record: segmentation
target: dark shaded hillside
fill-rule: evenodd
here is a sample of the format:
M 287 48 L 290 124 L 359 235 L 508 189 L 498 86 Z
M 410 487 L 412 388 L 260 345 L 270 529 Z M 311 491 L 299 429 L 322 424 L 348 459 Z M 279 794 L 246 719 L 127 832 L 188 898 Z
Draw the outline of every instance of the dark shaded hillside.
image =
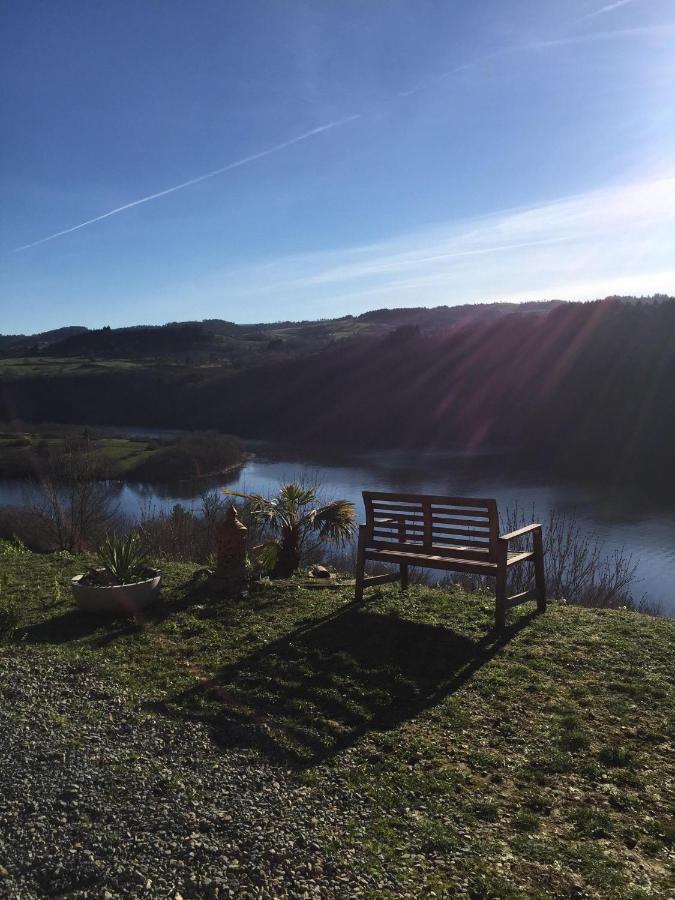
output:
M 202 326 L 195 324 L 175 324 L 156 327 L 144 326 L 116 329 L 107 327 L 72 334 L 57 342 L 52 344 L 44 351 L 46 355 L 64 357 L 93 355 L 97 357 L 114 357 L 123 358 L 168 353 L 188 352 L 199 346 L 207 346 L 213 337 L 212 333 Z
M 356 342 L 306 364 L 296 363 L 248 374 L 246 390 L 231 388 L 221 406 L 244 434 L 266 436 L 272 428 L 276 436 L 371 446 L 457 446 L 473 450 L 497 446 L 526 446 L 532 455 L 580 470 L 596 472 L 621 465 L 667 466 L 675 448 L 675 302 L 651 307 L 604 302 L 561 307 L 546 316 L 524 314 L 489 323 L 464 322 L 445 332 L 429 336 L 395 335 L 385 340 Z M 217 406 L 217 387 L 211 401 Z
M 385 308 L 366 312 L 357 317 L 359 321 L 394 327 L 413 325 L 425 332 L 429 332 L 448 328 L 465 319 L 500 319 L 508 315 L 535 313 L 546 314 L 559 305 L 566 305 L 561 301 L 538 301 L 515 304 L 511 303 L 502 303 L 470 304 L 455 306 L 441 306 L 433 308 L 424 307 L 392 309 Z
M 459 447 L 473 450 L 509 446 L 523 446 L 533 459 L 595 475 L 610 470 L 632 478 L 650 476 L 666 480 L 675 446 L 675 301 L 641 305 L 610 300 L 587 304 L 564 304 L 545 314 L 526 308 L 507 316 L 464 315 L 454 326 L 427 334 L 403 324 L 379 337 L 357 337 L 329 343 L 318 352 L 267 362 L 242 370 L 152 367 L 91 373 L 3 379 L 0 417 L 102 424 L 136 424 L 190 428 L 217 428 L 244 436 L 365 447 Z
M 31 335 L 17 334 L 0 334 L 0 353 L 5 355 L 16 354 L 23 354 L 31 352 L 39 352 L 50 345 L 64 340 L 74 335 L 84 333 L 88 330 L 81 326 L 68 326 Z

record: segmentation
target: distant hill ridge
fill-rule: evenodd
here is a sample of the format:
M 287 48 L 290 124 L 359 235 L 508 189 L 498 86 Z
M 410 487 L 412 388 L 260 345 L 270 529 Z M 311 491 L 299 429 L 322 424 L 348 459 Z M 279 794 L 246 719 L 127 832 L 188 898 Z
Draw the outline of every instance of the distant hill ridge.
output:
M 85 326 L 66 326 L 63 327 L 31 335 L 17 334 L 0 334 L 0 352 L 6 353 L 12 350 L 21 350 L 31 347 L 41 348 L 58 342 L 77 334 L 89 331 Z
M 265 323 L 239 323 L 217 318 L 154 325 L 140 324 L 114 328 L 89 329 L 83 326 L 67 326 L 34 334 L 0 334 L 0 354 L 7 356 L 43 354 L 66 357 L 83 355 L 122 356 L 140 356 L 197 351 L 216 353 L 233 349 L 231 342 L 271 342 L 278 350 L 284 342 L 287 350 L 298 349 L 303 342 L 321 337 L 331 339 L 362 335 L 374 336 L 401 326 L 416 326 L 424 333 L 432 333 L 453 326 L 463 319 L 490 320 L 516 314 L 548 313 L 560 305 L 573 305 L 560 300 L 544 300 L 519 303 L 509 302 L 467 304 L 455 306 L 384 308 L 368 311 L 356 316 L 350 315 L 328 319 L 271 322 Z M 647 297 L 615 296 L 604 299 L 628 304 L 658 303 L 674 299 L 662 294 Z

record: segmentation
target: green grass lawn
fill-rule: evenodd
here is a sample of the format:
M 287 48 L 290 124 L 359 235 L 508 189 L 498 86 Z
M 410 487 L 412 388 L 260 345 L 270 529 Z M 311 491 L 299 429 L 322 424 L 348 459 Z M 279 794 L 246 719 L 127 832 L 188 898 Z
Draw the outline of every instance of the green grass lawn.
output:
M 63 444 L 63 437 L 59 435 L 34 433 L 29 435 L 20 435 L 10 432 L 0 433 L 0 477 L 9 478 L 23 478 L 32 477 L 39 469 L 45 453 L 58 453 Z M 158 452 L 157 444 L 140 438 L 115 437 L 105 437 L 91 441 L 91 446 L 94 459 L 101 464 L 104 474 L 112 478 L 122 478 L 130 474 L 137 465 L 148 460 Z M 81 434 L 81 429 L 73 432 Z
M 144 365 L 144 361 L 127 359 L 101 359 L 93 360 L 85 358 L 73 357 L 1 357 L 0 362 L 0 374 L 12 378 L 24 376 L 90 373 L 120 369 L 127 369 L 136 368 Z
M 239 442 L 226 436 L 202 436 L 198 434 L 169 441 L 159 442 L 137 437 L 95 435 L 83 442 L 83 429 L 72 427 L 61 432 L 35 433 L 0 432 L 0 478 L 29 479 L 49 470 L 49 458 L 57 460 L 64 454 L 64 436 L 79 441 L 81 452 L 87 456 L 87 465 L 94 467 L 98 478 L 135 480 L 148 482 L 186 478 L 211 474 L 241 463 L 242 457 Z
M 672 850 L 673 757 L 672 753 L 674 622 L 625 611 L 599 611 L 552 604 L 546 616 L 536 616 L 529 605 L 510 613 L 507 631 L 499 638 L 492 632 L 493 598 L 415 586 L 404 596 L 397 587 L 375 590 L 362 608 L 352 606 L 350 584 L 312 590 L 304 580 L 263 584 L 242 601 L 218 600 L 191 578 L 195 566 L 167 564 L 161 602 L 140 621 L 100 620 L 74 611 L 67 580 L 86 566 L 84 560 L 62 555 L 38 556 L 6 548 L 0 555 L 0 602 L 15 602 L 21 617 L 15 639 L 28 654 L 62 654 L 92 662 L 103 675 L 123 683 L 147 704 L 148 714 L 207 721 L 222 749 L 244 743 L 305 782 L 335 777 L 367 799 L 373 810 L 370 829 L 341 833 L 337 849 L 357 868 L 394 871 L 405 896 L 666 898 Z

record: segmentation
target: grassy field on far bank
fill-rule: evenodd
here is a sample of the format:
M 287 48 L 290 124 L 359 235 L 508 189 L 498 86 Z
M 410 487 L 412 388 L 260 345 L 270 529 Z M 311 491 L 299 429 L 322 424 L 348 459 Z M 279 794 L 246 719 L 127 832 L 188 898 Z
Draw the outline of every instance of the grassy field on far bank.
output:
M 27 479 L 39 477 L 50 469 L 50 462 L 64 453 L 66 442 L 77 443 L 77 453 L 86 453 L 99 478 L 133 481 L 167 481 L 200 477 L 217 473 L 241 462 L 243 457 L 237 440 L 225 435 L 196 433 L 173 439 L 154 440 L 133 436 L 101 434 L 80 428 L 63 428 L 41 432 L 0 432 L 0 478 Z
M 72 357 L 55 357 L 27 356 L 25 357 L 0 357 L 0 374 L 11 378 L 27 376 L 65 374 L 88 374 L 97 372 L 141 367 L 145 364 L 143 360 L 121 359 L 96 359 Z
M 29 654 L 36 664 L 54 655 L 94 667 L 102 676 L 122 684 L 144 703 L 149 715 L 207 722 L 219 747 L 246 746 L 305 783 L 337 778 L 367 802 L 372 816 L 366 831 L 356 825 L 331 838 L 353 867 L 394 873 L 402 896 L 638 898 L 667 896 L 674 829 L 669 814 L 673 798 L 672 743 L 675 622 L 624 611 L 591 610 L 553 604 L 546 616 L 536 617 L 528 606 L 510 613 L 507 632 L 499 638 L 491 630 L 493 599 L 486 595 L 416 587 L 403 596 L 396 587 L 373 591 L 364 608 L 351 606 L 352 586 L 338 580 L 329 588 L 311 588 L 305 578 L 261 585 L 242 601 L 217 600 L 193 577 L 194 565 L 166 564 L 162 600 L 142 621 L 98 620 L 75 612 L 67 583 L 88 561 L 62 554 L 38 556 L 5 546 L 0 551 L 0 597 L 19 611 L 15 637 L 0 652 Z

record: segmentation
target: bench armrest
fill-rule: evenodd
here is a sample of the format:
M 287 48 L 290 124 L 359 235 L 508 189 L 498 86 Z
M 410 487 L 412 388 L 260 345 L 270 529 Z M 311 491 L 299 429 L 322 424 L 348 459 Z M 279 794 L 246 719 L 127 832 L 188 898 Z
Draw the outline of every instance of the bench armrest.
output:
M 541 530 L 541 524 L 537 523 L 533 523 L 508 533 L 499 536 L 499 540 L 507 542 L 522 536 L 526 534 L 537 530 Z

